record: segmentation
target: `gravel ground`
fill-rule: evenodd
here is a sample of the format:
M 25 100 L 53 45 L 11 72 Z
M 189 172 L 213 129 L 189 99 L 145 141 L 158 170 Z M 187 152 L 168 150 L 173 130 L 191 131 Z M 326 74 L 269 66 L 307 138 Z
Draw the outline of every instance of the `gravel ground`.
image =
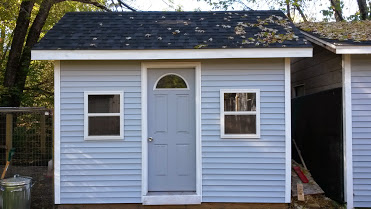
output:
M 19 166 L 14 166 L 10 165 L 5 177 L 6 178 L 12 177 L 13 175 L 18 174 L 22 176 L 27 176 L 32 177 L 34 185 L 31 189 L 31 209 L 52 209 L 54 205 L 53 192 L 53 177 L 46 177 L 47 171 L 47 166 L 31 166 L 27 167 Z M 0 166 L 1 174 L 5 166 Z

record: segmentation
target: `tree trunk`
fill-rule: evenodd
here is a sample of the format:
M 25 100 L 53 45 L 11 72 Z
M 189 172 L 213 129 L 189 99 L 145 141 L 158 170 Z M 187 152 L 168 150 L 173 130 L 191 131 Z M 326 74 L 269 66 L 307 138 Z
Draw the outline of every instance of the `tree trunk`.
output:
M 293 4 L 293 5 L 298 11 L 302 18 L 304 22 L 307 22 L 307 19 L 304 13 L 301 8 L 301 4 L 300 6 L 298 0 L 295 0 Z
M 19 63 L 20 59 L 25 38 L 27 33 L 28 27 L 30 22 L 31 12 L 33 8 L 34 2 L 33 0 L 23 0 L 20 6 L 19 14 L 17 19 L 11 46 L 11 51 L 10 49 L 8 60 L 4 77 L 4 86 L 9 88 L 7 95 L 3 95 L 1 103 L 2 106 L 13 106 L 14 103 L 12 95 L 16 92 L 13 93 L 16 80 L 16 74 L 20 64 Z
M 368 10 L 366 2 L 366 0 L 357 0 L 359 8 L 360 14 L 362 20 L 367 20 L 368 16 Z
M 344 20 L 342 15 L 342 11 L 341 7 L 340 0 L 330 0 L 332 9 L 333 9 L 336 22 L 340 22 Z
M 56 3 L 62 2 L 67 0 L 43 0 L 40 6 L 40 8 L 29 30 L 26 42 L 23 48 L 24 41 L 27 33 L 30 20 L 30 14 L 34 4 L 34 0 L 23 0 L 17 21 L 7 65 L 4 81 L 4 86 L 9 88 L 7 95 L 3 95 L 0 105 L 3 106 L 12 106 L 16 107 L 20 106 L 24 88 L 31 62 L 31 49 L 37 42 L 40 36 L 43 27 L 49 14 L 51 7 Z M 70 0 L 90 4 L 96 6 L 104 10 L 109 11 L 109 9 L 95 1 L 89 0 Z
M 293 21 L 291 17 L 290 4 L 290 0 L 286 0 L 285 4 L 286 2 L 286 8 L 287 16 L 290 21 Z
M 3 61 L 2 57 L 3 59 L 3 54 L 5 53 L 4 49 L 5 37 L 5 27 L 1 27 L 0 30 L 0 66 L 1 66 Z
M 32 47 L 36 44 L 40 36 L 43 27 L 49 14 L 51 8 L 53 4 L 53 0 L 43 0 L 40 6 L 40 8 L 35 18 L 29 31 L 25 45 L 21 56 L 19 69 L 17 70 L 16 79 L 16 89 L 18 93 L 13 95 L 14 106 L 20 106 L 22 93 L 25 86 L 25 84 L 29 70 L 30 65 L 31 61 L 31 51 Z

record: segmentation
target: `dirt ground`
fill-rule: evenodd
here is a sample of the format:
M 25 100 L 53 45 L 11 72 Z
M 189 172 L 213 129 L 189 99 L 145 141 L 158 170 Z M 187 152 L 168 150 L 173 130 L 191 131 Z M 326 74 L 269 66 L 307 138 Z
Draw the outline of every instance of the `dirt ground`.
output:
M 31 209 L 51 209 L 54 207 L 53 202 L 54 202 L 53 195 L 53 178 L 46 176 L 47 172 L 47 167 L 35 166 L 26 167 L 18 166 L 10 166 L 7 173 L 6 178 L 11 177 L 16 174 L 32 177 L 34 181 L 34 184 L 31 190 Z M 346 206 L 338 203 L 328 198 L 324 195 L 305 195 L 305 201 L 298 201 L 296 197 L 292 197 L 291 204 L 289 205 L 289 209 L 346 209 Z M 3 166 L 0 166 L 0 171 L 3 172 Z
M 297 197 L 292 197 L 290 206 L 288 207 L 291 209 L 346 209 L 346 205 L 340 204 L 332 200 L 324 195 L 320 194 L 321 195 L 305 195 L 305 201 L 299 201 L 298 202 Z
M 17 174 L 24 176 L 32 177 L 34 186 L 31 189 L 31 209 L 52 209 L 54 200 L 53 197 L 53 177 L 46 177 L 47 171 L 47 167 L 41 166 L 31 166 L 27 167 L 19 166 L 13 166 L 11 165 L 8 170 L 5 178 L 9 178 Z M 0 170 L 2 172 L 4 167 L 1 165 Z

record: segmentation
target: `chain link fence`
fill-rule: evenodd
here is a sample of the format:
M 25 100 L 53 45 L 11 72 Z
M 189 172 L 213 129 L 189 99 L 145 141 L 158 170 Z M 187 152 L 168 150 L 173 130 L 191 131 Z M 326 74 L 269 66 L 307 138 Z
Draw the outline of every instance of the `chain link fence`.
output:
M 53 193 L 54 195 L 53 185 L 53 110 L 44 108 L 22 108 L 0 108 L 0 166 L 1 172 L 3 172 L 10 150 L 14 148 L 15 152 L 7 172 L 4 178 L 9 178 L 16 174 L 32 177 L 34 185 L 31 190 L 31 209 L 48 209 L 53 208 Z

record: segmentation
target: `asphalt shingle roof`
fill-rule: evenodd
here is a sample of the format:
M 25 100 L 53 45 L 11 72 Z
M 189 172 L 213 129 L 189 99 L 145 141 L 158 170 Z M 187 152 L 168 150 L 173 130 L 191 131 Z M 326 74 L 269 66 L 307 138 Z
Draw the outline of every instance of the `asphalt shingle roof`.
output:
M 364 45 L 371 45 L 371 20 L 366 20 L 364 21 L 340 22 L 304 22 L 296 24 L 300 29 L 312 35 L 325 41 L 333 44 L 337 46 L 342 46 L 340 45 L 346 46 L 353 45 L 357 46 Z
M 306 41 L 300 32 L 286 17 L 281 11 L 270 10 L 266 11 L 201 12 L 77 12 L 67 13 L 41 40 L 32 50 L 95 50 L 162 49 L 182 49 L 205 48 L 213 49 L 222 48 L 272 48 L 289 47 L 296 48 L 311 47 L 311 44 Z M 267 44 L 257 41 L 257 34 L 270 35 L 273 30 L 275 37 L 289 33 L 293 34 L 292 38 L 284 39 L 282 43 L 274 41 Z M 241 26 L 242 24 L 242 31 L 236 29 Z M 278 23 L 286 21 L 285 25 Z M 270 37 L 270 41 L 276 38 Z

